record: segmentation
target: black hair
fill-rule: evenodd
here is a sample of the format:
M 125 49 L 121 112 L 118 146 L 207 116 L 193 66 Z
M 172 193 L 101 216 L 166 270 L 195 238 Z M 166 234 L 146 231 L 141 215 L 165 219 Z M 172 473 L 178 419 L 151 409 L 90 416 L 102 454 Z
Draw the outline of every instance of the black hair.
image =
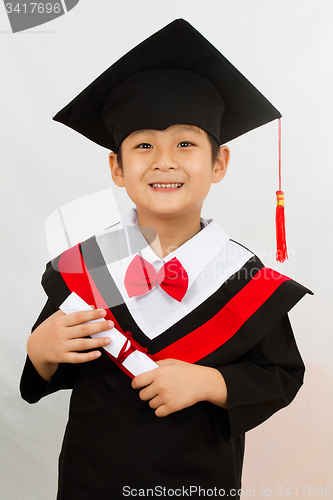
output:
M 220 145 L 213 135 L 207 132 L 206 132 L 208 139 L 211 145 L 212 153 L 212 159 L 214 165 L 218 156 L 220 148 Z
M 211 145 L 212 154 L 212 158 L 213 166 L 218 156 L 220 146 L 218 142 L 213 135 L 208 132 L 206 132 L 209 141 Z M 121 170 L 123 170 L 122 154 L 121 149 L 121 145 L 120 143 L 117 153 L 117 162 Z

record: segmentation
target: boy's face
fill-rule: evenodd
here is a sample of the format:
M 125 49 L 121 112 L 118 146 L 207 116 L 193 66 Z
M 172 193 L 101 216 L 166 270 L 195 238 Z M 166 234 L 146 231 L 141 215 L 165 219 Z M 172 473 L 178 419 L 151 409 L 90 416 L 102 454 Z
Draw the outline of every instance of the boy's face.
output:
M 163 130 L 148 129 L 135 131 L 122 142 L 121 148 L 123 169 L 119 167 L 116 153 L 110 153 L 110 164 L 113 181 L 119 186 L 125 186 L 127 193 L 136 206 L 139 219 L 150 217 L 161 218 L 180 217 L 186 214 L 196 217 L 200 216 L 202 204 L 208 193 L 212 182 L 219 182 L 225 175 L 229 159 L 229 149 L 225 146 L 221 146 L 217 161 L 212 166 L 212 151 L 210 142 L 206 133 L 196 126 L 178 124 Z

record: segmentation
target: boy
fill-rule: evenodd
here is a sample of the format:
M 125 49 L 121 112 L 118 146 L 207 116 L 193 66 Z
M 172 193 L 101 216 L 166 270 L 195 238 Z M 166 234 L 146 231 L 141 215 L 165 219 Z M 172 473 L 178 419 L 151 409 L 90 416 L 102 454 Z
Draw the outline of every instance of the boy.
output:
M 142 43 L 113 65 L 58 114 L 55 118 L 111 150 L 109 157 L 112 177 L 117 186 L 124 186 L 136 207 L 123 221 L 64 253 L 47 266 L 42 283 L 49 298 L 28 340 L 28 356 L 21 383 L 22 396 L 31 403 L 61 388 L 73 388 L 70 413 L 59 464 L 59 500 L 121 498 L 125 496 L 229 496 L 239 498 L 245 433 L 291 402 L 302 384 L 304 367 L 296 346 L 287 313 L 308 290 L 289 279 L 267 268 L 249 251 L 229 239 L 217 222 L 200 219 L 201 208 L 212 182 L 219 182 L 225 175 L 229 160 L 229 149 L 221 144 L 280 116 L 279 112 L 205 39 L 185 21 L 178 19 Z M 159 366 L 130 379 L 118 357 L 115 365 L 101 348 L 111 344 L 107 332 L 115 327 L 126 334 L 131 348 L 146 350 Z M 73 290 L 96 309 L 66 315 L 57 309 Z M 86 323 L 105 316 L 106 322 Z M 147 228 L 152 228 L 159 237 L 154 239 Z M 99 339 L 88 337 L 105 331 Z

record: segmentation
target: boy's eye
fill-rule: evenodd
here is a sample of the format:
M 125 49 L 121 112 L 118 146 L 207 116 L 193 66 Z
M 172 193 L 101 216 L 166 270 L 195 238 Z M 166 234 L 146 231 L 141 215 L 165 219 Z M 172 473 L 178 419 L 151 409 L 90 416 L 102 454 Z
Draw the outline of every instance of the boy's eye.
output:
M 148 148 L 152 148 L 152 145 L 148 143 L 142 143 L 138 145 L 137 148 L 141 148 L 143 149 Z
M 183 141 L 179 143 L 177 147 L 183 148 L 184 147 L 193 146 L 193 143 L 192 143 L 188 141 Z

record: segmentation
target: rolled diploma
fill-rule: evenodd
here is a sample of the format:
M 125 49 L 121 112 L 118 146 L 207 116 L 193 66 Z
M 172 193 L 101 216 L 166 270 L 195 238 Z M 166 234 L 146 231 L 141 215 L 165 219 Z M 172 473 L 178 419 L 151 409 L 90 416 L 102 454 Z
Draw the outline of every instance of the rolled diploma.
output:
M 144 353 L 136 350 L 127 357 L 123 363 L 124 367 L 135 376 L 158 367 L 156 363 Z M 90 336 L 93 338 L 108 337 L 111 339 L 111 343 L 103 348 L 110 353 L 113 357 L 117 358 L 121 350 L 127 339 L 124 335 L 115 328 L 110 329 L 112 330 L 100 332 Z M 73 291 L 59 307 L 65 314 L 69 314 L 73 312 L 92 310 L 92 307 L 89 305 L 80 297 Z M 104 317 L 99 319 L 94 320 L 87 322 L 89 323 L 105 321 Z

